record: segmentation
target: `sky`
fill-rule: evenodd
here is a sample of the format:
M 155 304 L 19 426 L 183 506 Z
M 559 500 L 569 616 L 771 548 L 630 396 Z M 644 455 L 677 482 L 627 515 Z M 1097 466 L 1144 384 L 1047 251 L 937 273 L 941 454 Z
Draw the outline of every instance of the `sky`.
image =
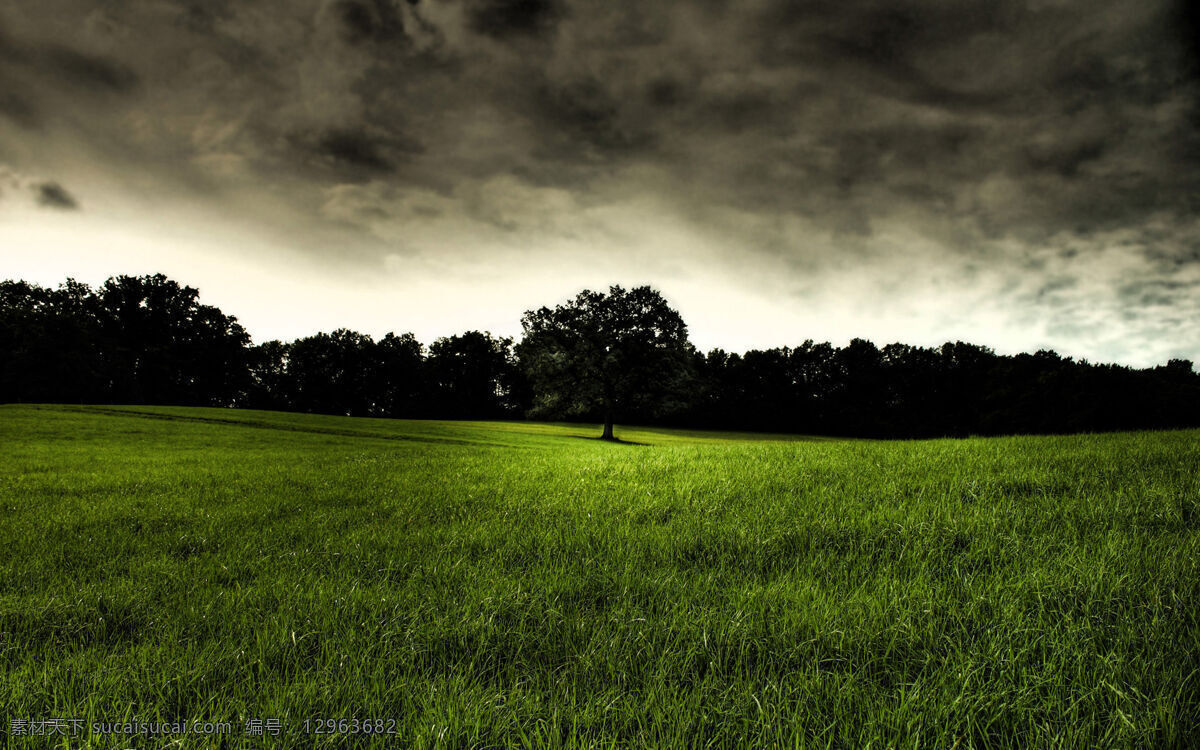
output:
M 1078 358 L 1145 366 L 1200 354 L 1200 10 L 1185 0 L 501 0 L 0 0 L 0 276 L 56 285 L 69 277 L 95 284 L 115 274 L 165 273 L 240 320 L 258 342 L 345 327 L 371 334 L 411 331 L 424 341 L 473 329 L 518 337 L 522 311 L 565 301 L 583 288 L 651 284 L 680 311 L 698 348 L 734 351 L 861 338 L 924 345 L 964 339 L 1010 353 L 1048 348 Z

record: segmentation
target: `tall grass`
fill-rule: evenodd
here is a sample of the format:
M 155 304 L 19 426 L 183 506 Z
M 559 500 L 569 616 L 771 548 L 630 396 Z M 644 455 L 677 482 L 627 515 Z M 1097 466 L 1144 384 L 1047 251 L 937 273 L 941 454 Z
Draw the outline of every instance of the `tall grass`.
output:
M 178 747 L 843 747 L 968 748 L 1181 747 L 1200 746 L 1200 541 L 1196 520 L 1200 431 L 908 442 L 835 441 L 620 429 L 625 445 L 588 440 L 592 427 L 510 423 L 404 422 L 201 409 L 4 406 L 0 416 L 0 719 L 78 717 L 92 721 L 232 721 L 234 733 L 223 737 L 120 738 L 82 733 L 73 739 L 11 738 L 11 746 Z M 394 720 L 391 737 L 307 733 L 306 718 Z M 287 724 L 279 737 L 245 737 L 245 721 L 276 717 Z

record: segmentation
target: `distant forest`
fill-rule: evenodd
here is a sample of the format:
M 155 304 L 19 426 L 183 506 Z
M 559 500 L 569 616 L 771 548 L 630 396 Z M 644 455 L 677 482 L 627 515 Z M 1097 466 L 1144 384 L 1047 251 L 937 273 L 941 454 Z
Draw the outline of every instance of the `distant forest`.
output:
M 377 417 L 457 419 L 561 418 L 534 408 L 534 392 L 513 340 L 475 331 L 438 339 L 426 348 L 410 334 L 389 334 L 380 339 L 343 329 L 286 342 L 254 343 L 235 318 L 199 301 L 197 290 L 158 276 L 116 276 L 96 288 L 69 280 L 55 290 L 21 281 L 0 281 L 0 402 L 145 404 L 238 407 Z M 873 437 L 922 437 L 1125 430 L 1200 426 L 1200 378 L 1190 361 L 1177 359 L 1147 370 L 1079 361 L 1048 351 L 1007 356 L 978 345 L 956 342 L 933 348 L 893 344 L 882 347 L 858 338 L 841 348 L 809 340 L 796 347 L 733 353 L 692 351 L 686 387 L 662 404 L 621 410 L 620 423 Z

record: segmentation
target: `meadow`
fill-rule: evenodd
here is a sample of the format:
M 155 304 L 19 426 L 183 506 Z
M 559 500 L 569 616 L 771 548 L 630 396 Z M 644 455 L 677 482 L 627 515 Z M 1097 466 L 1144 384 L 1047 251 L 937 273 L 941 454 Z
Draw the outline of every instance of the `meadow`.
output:
M 596 441 L 594 425 L 377 420 L 218 409 L 5 405 L 0 414 L 0 732 L 51 718 L 84 720 L 75 736 L 3 737 L 11 747 L 380 747 L 1177 748 L 1200 747 L 1200 431 L 887 442 L 620 428 L 621 445 Z M 92 723 L 228 721 L 229 734 L 101 735 Z

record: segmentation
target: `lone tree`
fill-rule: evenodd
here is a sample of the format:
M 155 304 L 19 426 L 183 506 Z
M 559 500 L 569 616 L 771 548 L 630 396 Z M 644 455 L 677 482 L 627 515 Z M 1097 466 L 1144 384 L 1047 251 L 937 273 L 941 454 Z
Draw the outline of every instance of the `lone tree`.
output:
M 613 426 L 617 413 L 630 410 L 657 415 L 669 410 L 689 380 L 695 350 L 688 341 L 686 324 L 657 291 L 645 285 L 629 290 L 613 285 L 607 293 L 584 290 L 566 304 L 526 312 L 522 318 L 524 337 L 518 348 L 518 356 L 534 390 L 534 412 L 542 414 L 577 415 L 602 411 L 604 418 L 603 440 L 614 440 Z

